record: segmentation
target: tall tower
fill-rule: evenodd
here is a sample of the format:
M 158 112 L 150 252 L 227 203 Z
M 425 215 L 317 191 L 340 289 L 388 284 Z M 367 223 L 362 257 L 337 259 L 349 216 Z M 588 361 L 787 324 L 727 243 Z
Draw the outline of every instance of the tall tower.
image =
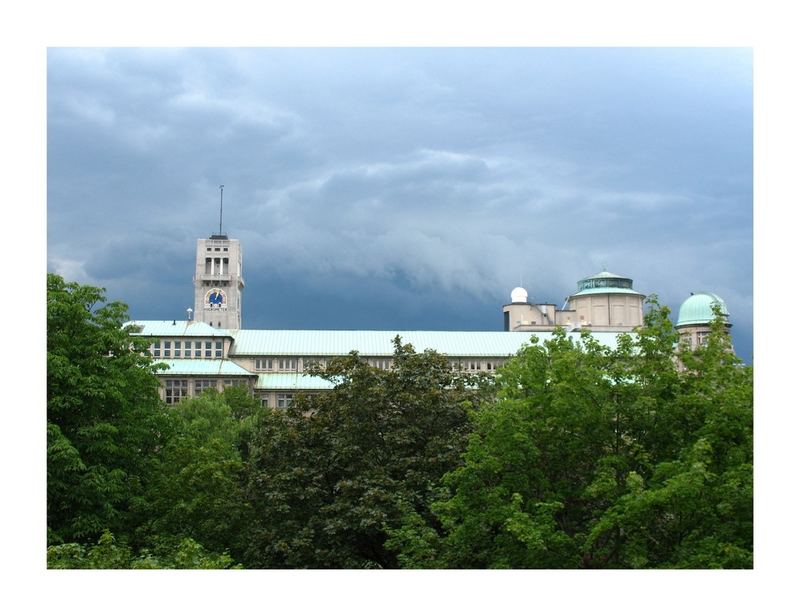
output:
M 197 239 L 196 266 L 194 279 L 195 302 L 194 319 L 222 329 L 240 329 L 242 322 L 242 292 L 244 285 L 242 270 L 242 254 L 239 241 L 219 233 L 207 239 Z

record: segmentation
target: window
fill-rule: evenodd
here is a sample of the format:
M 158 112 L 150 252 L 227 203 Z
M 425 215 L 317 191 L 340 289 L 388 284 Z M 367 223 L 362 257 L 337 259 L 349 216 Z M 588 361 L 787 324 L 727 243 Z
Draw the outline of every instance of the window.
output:
M 194 391 L 195 395 L 200 395 L 204 391 L 208 389 L 216 389 L 217 384 L 216 380 L 208 379 L 199 379 L 194 381 Z
M 387 370 L 390 368 L 390 364 L 391 360 L 384 358 L 377 358 L 373 359 L 370 359 L 368 363 L 372 366 L 380 369 Z
M 222 358 L 223 352 L 223 345 L 222 341 L 216 341 L 215 344 L 215 357 L 218 358 Z
M 192 347 L 192 345 L 191 341 L 185 341 L 184 346 L 183 357 L 186 358 L 190 358 L 192 353 L 191 345 Z
M 297 371 L 297 358 L 286 358 L 278 360 L 278 371 Z
M 237 387 L 243 385 L 245 382 L 241 379 L 224 379 L 223 382 L 223 388 L 233 387 Z
M 316 358 L 306 357 L 302 359 L 303 365 L 303 370 L 307 370 L 313 366 L 321 367 L 322 365 L 321 361 Z
M 705 346 L 708 344 L 708 340 L 710 333 L 711 332 L 698 332 L 697 336 L 698 340 L 698 346 Z
M 293 398 L 293 394 L 283 393 L 278 393 L 276 397 L 277 399 L 277 408 L 282 409 L 288 408 L 292 403 Z
M 205 344 L 205 352 L 204 354 L 205 358 L 211 358 L 212 356 L 212 345 L 211 341 L 206 341 Z
M 195 341 L 194 344 L 194 357 L 196 358 L 200 358 L 201 356 L 202 346 L 202 342 L 200 341 Z
M 261 406 L 264 407 L 268 407 L 270 406 L 269 401 L 269 397 L 267 396 L 265 396 L 261 398 Z
M 684 334 L 682 335 L 681 336 L 681 341 L 684 346 L 688 349 L 691 349 L 691 345 L 692 339 L 691 334 Z
M 160 341 L 156 341 L 151 347 L 151 355 L 154 357 L 161 357 L 161 343 Z
M 494 370 L 492 362 L 487 362 L 487 371 L 492 371 Z
M 167 379 L 165 383 L 165 400 L 167 404 L 174 404 L 179 402 L 182 398 L 187 397 L 188 391 L 188 380 L 183 380 Z
M 182 346 L 182 342 L 180 341 L 175 341 L 174 344 L 174 357 L 178 358 L 181 356 Z
M 272 359 L 255 359 L 255 371 L 272 371 Z
M 167 358 L 171 357 L 171 341 L 164 341 L 163 343 L 163 347 L 164 357 Z
M 481 362 L 476 360 L 471 360 L 469 363 L 469 370 L 472 371 L 480 371 L 481 369 Z

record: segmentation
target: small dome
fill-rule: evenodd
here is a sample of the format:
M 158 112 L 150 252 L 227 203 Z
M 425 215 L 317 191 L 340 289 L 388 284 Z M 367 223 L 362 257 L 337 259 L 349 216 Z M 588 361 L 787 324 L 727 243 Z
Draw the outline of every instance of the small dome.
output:
M 678 319 L 676 326 L 708 324 L 714 320 L 713 306 L 718 305 L 727 324 L 728 321 L 729 311 L 723 299 L 714 293 L 700 292 L 693 294 L 683 302 L 679 310 Z
M 511 299 L 512 303 L 527 303 L 528 298 L 528 294 L 525 288 L 519 287 L 515 287 L 511 292 Z
M 613 294 L 636 295 L 644 297 L 644 295 L 633 289 L 632 279 L 604 270 L 592 276 L 590 276 L 578 281 L 578 290 L 569 297 L 603 294 Z
M 632 279 L 609 272 L 605 270 L 594 275 L 583 279 L 578 282 L 579 291 L 599 288 L 632 289 Z

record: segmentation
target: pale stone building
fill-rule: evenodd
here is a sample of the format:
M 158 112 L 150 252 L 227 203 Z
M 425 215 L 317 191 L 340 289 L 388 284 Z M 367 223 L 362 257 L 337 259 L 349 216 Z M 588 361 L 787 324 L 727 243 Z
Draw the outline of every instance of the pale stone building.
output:
M 509 331 L 550 331 L 558 325 L 568 329 L 580 328 L 598 332 L 628 332 L 643 324 L 643 302 L 645 295 L 632 289 L 632 279 L 605 271 L 578 281 L 578 290 L 567 298 L 567 308 L 558 311 L 555 305 L 546 303 L 536 304 L 528 301 L 527 291 L 519 287 L 514 289 L 511 294 L 512 302 L 503 306 L 504 320 L 504 330 Z
M 242 328 L 242 294 L 244 287 L 242 251 L 238 241 L 221 234 L 197 241 L 194 281 L 194 308 L 187 309 L 187 320 L 159 321 L 133 321 L 137 335 L 151 337 L 150 353 L 154 359 L 169 366 L 160 373 L 162 399 L 171 404 L 209 389 L 221 390 L 231 386 L 244 385 L 267 406 L 283 408 L 291 404 L 294 395 L 301 392 L 311 395 L 333 387 L 327 380 L 303 374 L 313 364 L 324 365 L 333 358 L 345 356 L 354 350 L 376 368 L 391 369 L 394 350 L 393 340 L 398 336 L 417 350 L 433 349 L 447 356 L 453 365 L 458 365 L 470 372 L 492 373 L 524 345 L 530 343 L 532 332 L 541 341 L 549 339 L 557 327 L 563 327 L 574 340 L 579 341 L 581 330 L 590 330 L 594 338 L 607 347 L 616 348 L 617 334 L 632 331 L 643 323 L 643 293 L 633 290 L 632 279 L 605 271 L 583 279 L 560 311 L 554 303 L 530 303 L 526 289 L 516 288 L 511 292 L 511 303 L 503 306 L 503 330 L 476 332 L 433 331 L 299 330 L 254 330 Z M 697 344 L 702 344 L 702 338 L 713 315 L 710 301 L 719 302 L 727 312 L 721 299 L 711 294 L 698 294 L 689 298 L 679 312 L 678 329 Z

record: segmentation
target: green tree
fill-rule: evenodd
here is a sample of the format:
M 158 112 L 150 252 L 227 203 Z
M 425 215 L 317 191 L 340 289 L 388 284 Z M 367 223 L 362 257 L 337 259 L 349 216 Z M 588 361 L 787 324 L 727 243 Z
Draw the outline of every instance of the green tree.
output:
M 405 567 L 577 568 L 582 567 L 746 567 L 752 564 L 752 373 L 732 355 L 719 314 L 707 347 L 696 353 L 682 353 L 680 370 L 675 355 L 676 336 L 665 309 L 654 305 L 636 336 L 620 335 L 616 349 L 607 349 L 585 334 L 577 344 L 561 331 L 544 343 L 527 346 L 499 372 L 497 399 L 476 411 L 464 465 L 444 476 L 445 495 L 431 506 L 441 527 L 409 512 L 400 528 L 390 532 L 390 540 Z
M 684 350 L 680 353 L 681 366 L 676 393 L 667 409 L 673 419 L 675 452 L 660 458 L 651 474 L 642 476 L 632 471 L 627 478 L 625 491 L 592 527 L 586 543 L 587 549 L 603 552 L 616 544 L 615 564 L 628 567 L 723 568 L 749 568 L 753 566 L 753 373 L 731 352 L 730 343 L 721 314 L 718 310 L 707 343 L 695 352 Z
M 355 354 L 334 361 L 325 369 L 312 371 L 336 384 L 332 390 L 311 398 L 298 396 L 290 409 L 267 412 L 252 437 L 247 494 L 256 518 L 246 563 L 254 567 L 383 568 L 399 566 L 395 552 L 385 545 L 389 530 L 400 526 L 403 517 L 413 512 L 434 524 L 428 506 L 436 494 L 439 478 L 458 464 L 468 436 L 468 413 L 486 393 L 477 386 L 480 379 L 452 370 L 444 357 L 431 351 L 419 353 L 395 340 L 394 368 L 385 371 L 373 368 Z
M 236 393 L 208 391 L 201 396 L 185 400 L 167 410 L 171 427 L 169 438 L 159 453 L 157 469 L 148 485 L 142 503 L 141 517 L 146 522 L 137 530 L 138 544 L 150 546 L 167 538 L 191 539 L 200 543 L 203 547 L 219 553 L 231 552 L 240 555 L 248 541 L 246 532 L 249 509 L 244 497 L 244 464 L 240 450 L 243 419 L 238 419 L 227 401 L 233 400 L 239 414 L 255 408 L 247 391 L 243 392 L 251 401 Z
M 124 534 L 135 525 L 130 516 L 131 505 L 143 494 L 143 482 L 151 473 L 156 453 L 163 444 L 167 419 L 158 395 L 158 382 L 146 350 L 147 341 L 130 336 L 125 305 L 119 302 L 106 302 L 102 289 L 66 282 L 58 275 L 48 274 L 47 314 L 47 480 L 48 543 L 97 540 L 104 528 Z
M 94 545 L 88 546 L 75 543 L 62 544 L 49 547 L 47 552 L 48 568 L 53 569 L 218 569 L 241 568 L 226 554 L 215 554 L 206 550 L 198 543 L 189 539 L 158 544 L 154 550 L 144 550 L 137 554 L 126 544 L 118 542 L 110 531 L 105 530 Z

